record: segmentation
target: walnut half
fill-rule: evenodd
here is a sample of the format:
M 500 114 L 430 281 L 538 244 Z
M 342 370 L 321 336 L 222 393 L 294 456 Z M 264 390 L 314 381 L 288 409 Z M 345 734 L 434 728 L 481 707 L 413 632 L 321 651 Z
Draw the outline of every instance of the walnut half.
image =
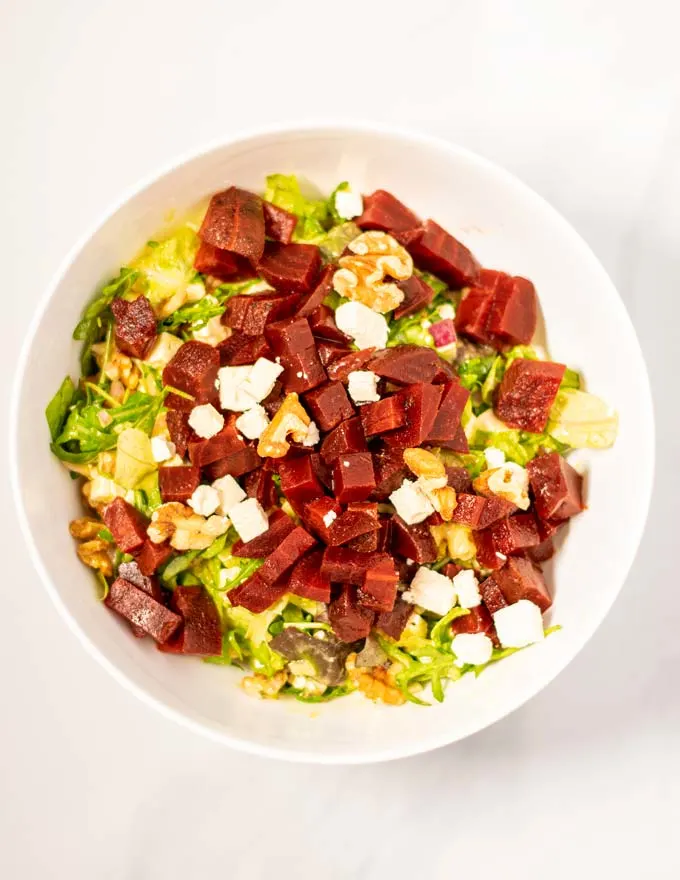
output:
M 154 511 L 147 533 L 152 543 L 162 543 L 168 539 L 173 548 L 181 551 L 206 549 L 218 537 L 226 532 L 231 524 L 227 517 L 215 515 L 206 518 L 193 512 L 191 508 L 178 502 L 171 502 L 162 505 Z
M 404 294 L 394 281 L 386 281 L 385 279 L 407 280 L 413 273 L 413 260 L 407 251 L 390 234 L 375 230 L 364 232 L 348 244 L 351 254 L 341 257 L 338 261 L 340 268 L 333 274 L 333 288 L 342 296 L 361 303 L 380 313 L 385 313 L 394 309 L 403 301 Z
M 295 442 L 303 443 L 306 438 L 311 419 L 299 401 L 298 395 L 293 392 L 288 394 L 269 424 L 260 437 L 257 449 L 258 455 L 265 457 L 280 458 L 285 456 L 290 448 L 287 438 L 290 433 Z

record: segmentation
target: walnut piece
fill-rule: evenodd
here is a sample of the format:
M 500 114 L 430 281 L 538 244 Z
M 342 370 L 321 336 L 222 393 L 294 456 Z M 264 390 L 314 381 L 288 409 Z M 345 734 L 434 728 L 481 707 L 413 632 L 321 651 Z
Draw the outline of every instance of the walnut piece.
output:
M 385 313 L 394 309 L 403 301 L 404 294 L 394 281 L 385 281 L 385 277 L 400 281 L 408 279 L 413 273 L 413 260 L 407 251 L 389 234 L 379 231 L 366 231 L 349 243 L 348 248 L 352 254 L 341 257 L 338 261 L 340 268 L 333 274 L 333 288 L 342 296 L 361 303 L 380 313 Z
M 249 676 L 242 679 L 241 686 L 248 695 L 263 698 L 275 698 L 287 681 L 288 677 L 286 671 L 281 671 L 270 678 L 257 674 L 254 676 Z
M 82 517 L 72 521 L 69 526 L 69 530 L 72 537 L 81 540 L 88 540 L 96 537 L 105 526 L 101 521 L 88 517 Z
M 503 466 L 482 472 L 473 482 L 473 486 L 478 493 L 487 497 L 496 495 L 507 500 L 523 510 L 527 510 L 530 506 L 528 473 L 525 468 L 513 462 L 506 462 Z
M 382 667 L 362 668 L 355 665 L 357 655 L 354 653 L 349 655 L 346 664 L 349 678 L 366 697 L 374 701 L 380 701 L 389 705 L 401 705 L 406 701 L 403 693 L 393 685 L 394 677 L 389 671 Z
M 113 567 L 111 555 L 111 544 L 99 538 L 86 541 L 78 546 L 77 553 L 82 562 L 89 567 L 99 572 L 106 577 L 111 577 L 113 574 Z
M 138 387 L 142 374 L 132 359 L 118 351 L 115 346 L 110 346 L 108 360 L 104 364 L 104 358 L 106 354 L 106 343 L 102 342 L 92 346 L 92 350 L 98 365 L 104 374 L 113 382 L 120 382 L 124 389 L 132 391 Z
M 426 450 L 419 448 L 404 449 L 403 458 L 409 468 L 418 478 L 417 483 L 445 522 L 450 522 L 457 502 L 456 494 L 453 488 L 447 485 L 447 478 L 444 464 L 438 456 Z
M 206 549 L 218 537 L 228 530 L 230 522 L 227 517 L 214 515 L 207 518 L 195 513 L 191 508 L 179 502 L 171 502 L 160 506 L 153 514 L 147 532 L 152 543 L 162 543 L 168 539 L 173 548 L 181 551 Z
M 406 448 L 403 453 L 403 457 L 404 461 L 409 468 L 417 477 L 432 478 L 446 478 L 446 471 L 443 462 L 433 453 L 421 448 Z
M 295 442 L 303 443 L 306 438 L 311 419 L 300 403 L 297 393 L 292 392 L 286 395 L 285 399 L 267 427 L 260 437 L 257 449 L 258 455 L 265 457 L 280 458 L 285 456 L 290 448 L 287 438 L 290 433 Z

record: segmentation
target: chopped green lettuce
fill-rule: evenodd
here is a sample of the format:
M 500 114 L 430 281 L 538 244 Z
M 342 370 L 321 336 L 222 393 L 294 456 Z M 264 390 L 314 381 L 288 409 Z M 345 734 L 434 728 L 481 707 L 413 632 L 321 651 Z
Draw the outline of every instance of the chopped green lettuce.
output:
M 557 442 L 573 448 L 584 448 L 603 449 L 611 447 L 615 441 L 618 430 L 618 414 L 602 399 L 590 393 L 571 388 L 559 390 L 552 409 L 547 430 L 549 435 Z
M 344 181 L 339 183 L 332 192 L 328 200 L 328 209 L 333 225 L 343 224 L 345 219 L 338 214 L 336 207 L 336 196 L 338 192 L 345 192 L 350 189 L 350 185 L 348 181 Z
M 47 405 L 45 413 L 52 441 L 55 441 L 61 432 L 67 417 L 70 408 L 73 403 L 76 396 L 76 389 L 70 376 L 66 376 L 55 395 Z
M 137 428 L 126 428 L 118 435 L 116 460 L 114 480 L 125 489 L 136 489 L 143 479 L 155 471 L 158 466 L 153 456 L 150 438 L 147 433 Z
M 328 228 L 332 224 L 327 200 L 323 199 L 310 199 L 303 195 L 296 175 L 273 174 L 266 177 L 265 200 L 298 216 L 298 222 L 293 237 L 294 241 L 316 241 L 324 237 Z
M 344 252 L 348 244 L 361 234 L 361 230 L 353 221 L 346 221 L 334 226 L 317 242 L 324 258 L 328 261 L 336 261 Z
M 176 332 L 180 328 L 184 328 L 187 333 L 192 333 L 204 327 L 212 318 L 220 316 L 224 313 L 227 301 L 233 296 L 247 292 L 252 287 L 262 283 L 262 279 L 256 278 L 243 282 L 225 283 L 216 288 L 214 292 L 206 295 L 196 302 L 181 306 L 159 322 L 159 332 L 167 331 Z
M 485 356 L 481 357 L 472 358 L 462 361 L 457 368 L 461 384 L 471 392 L 477 391 L 481 389 L 495 361 L 495 356 Z
M 133 267 L 139 274 L 138 286 L 141 287 L 153 306 L 157 306 L 179 293 L 183 292 L 197 277 L 193 264 L 200 240 L 192 226 L 184 225 L 172 235 L 157 243 L 151 249 L 147 246 L 139 258 L 133 262 Z

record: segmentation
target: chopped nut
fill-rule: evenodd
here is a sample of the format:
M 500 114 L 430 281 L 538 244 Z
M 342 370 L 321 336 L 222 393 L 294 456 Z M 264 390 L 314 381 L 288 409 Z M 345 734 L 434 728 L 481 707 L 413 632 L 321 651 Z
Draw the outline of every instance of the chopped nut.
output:
M 207 518 L 193 512 L 191 508 L 178 502 L 170 502 L 159 507 L 153 514 L 147 533 L 152 543 L 161 543 L 169 539 L 171 546 L 180 551 L 205 549 L 218 537 L 228 530 L 230 522 L 227 517 L 214 515 Z
M 265 430 L 260 437 L 257 449 L 258 454 L 262 457 L 280 458 L 285 456 L 290 448 L 287 438 L 290 433 L 295 442 L 304 443 L 307 436 L 311 419 L 302 406 L 296 393 L 289 393 Z
M 243 678 L 241 682 L 241 686 L 248 695 L 263 698 L 275 698 L 281 689 L 286 683 L 288 677 L 286 671 L 282 671 L 269 678 L 258 674 Z
M 91 348 L 101 370 L 113 383 L 117 381 L 121 383 L 124 389 L 134 390 L 138 387 L 141 377 L 141 372 L 132 359 L 122 353 L 112 346 L 109 351 L 109 357 L 105 364 L 103 361 L 106 353 L 106 343 L 98 343 Z M 112 396 L 117 397 L 111 389 Z
M 106 577 L 111 577 L 113 573 L 113 566 L 111 556 L 111 545 L 107 542 L 99 538 L 95 538 L 79 545 L 77 549 L 78 556 L 85 565 L 99 572 Z
M 433 453 L 421 448 L 409 448 L 404 450 L 403 455 L 404 461 L 409 468 L 417 477 L 432 478 L 446 478 L 446 472 L 443 462 Z
M 364 668 L 355 666 L 356 654 L 349 654 L 346 665 L 350 679 L 367 698 L 390 705 L 402 705 L 405 701 L 405 697 L 401 691 L 394 687 L 387 670 L 383 667 Z
M 529 484 L 529 478 L 526 469 L 514 462 L 506 462 L 502 467 L 489 469 L 481 473 L 473 482 L 473 487 L 478 493 L 487 497 L 495 495 L 513 503 L 521 509 L 525 510 L 529 508 L 531 502 L 528 494 Z
M 445 522 L 450 522 L 457 503 L 457 498 L 455 490 L 451 486 L 446 486 L 439 489 L 433 490 L 433 505 Z
M 404 294 L 394 281 L 385 281 L 386 276 L 397 280 L 407 280 L 413 273 L 413 262 L 411 256 L 392 236 L 380 231 L 369 231 L 363 233 L 349 243 L 348 248 L 353 254 L 341 257 L 338 261 L 340 268 L 333 275 L 333 286 L 340 295 L 352 300 L 360 302 L 377 312 L 384 313 L 396 308 L 403 300 Z
M 69 529 L 71 536 L 77 539 L 82 540 L 95 538 L 104 527 L 102 522 L 89 517 L 84 517 L 73 520 L 70 524 Z

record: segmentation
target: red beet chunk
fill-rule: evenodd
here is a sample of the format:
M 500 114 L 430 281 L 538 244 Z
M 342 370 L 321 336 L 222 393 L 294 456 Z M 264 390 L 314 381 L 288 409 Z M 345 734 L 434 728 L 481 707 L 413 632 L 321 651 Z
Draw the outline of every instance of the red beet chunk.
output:
M 415 345 L 399 345 L 379 351 L 368 363 L 368 369 L 392 382 L 404 385 L 410 385 L 418 383 L 430 383 L 437 372 L 439 359 L 438 355 L 431 349 Z
M 457 503 L 453 513 L 452 520 L 454 522 L 468 527 L 474 529 L 478 528 L 485 505 L 485 499 L 481 496 L 470 494 L 462 493 L 457 496 Z
M 328 543 L 330 536 L 330 529 L 335 519 L 341 515 L 342 511 L 341 505 L 333 498 L 326 496 L 325 495 L 305 503 L 302 518 L 305 524 L 311 530 L 325 543 Z M 328 516 L 331 513 L 335 514 L 335 518 Z M 328 519 L 327 523 L 324 518 Z
M 476 555 L 479 563 L 486 568 L 494 571 L 498 569 L 503 565 L 505 558 L 496 552 L 492 534 L 490 529 L 486 530 L 478 530 L 473 533 L 473 538 L 476 548 Z
M 186 502 L 192 495 L 200 483 L 200 469 L 195 466 L 161 466 L 158 473 L 159 477 L 159 489 L 163 503 L 174 502 Z
M 476 288 L 471 288 L 462 300 L 455 315 L 455 327 L 458 334 L 465 335 L 481 343 L 488 343 L 490 339 L 487 329 L 487 323 L 492 304 L 493 296 L 489 291 Z
M 159 647 L 164 652 L 198 656 L 211 656 L 220 655 L 222 650 L 222 634 L 219 614 L 211 597 L 202 586 L 178 586 L 173 591 L 171 603 L 173 608 L 183 619 L 183 626 L 170 641 Z
M 483 606 L 479 606 L 469 609 L 469 613 L 454 620 L 451 625 L 451 630 L 453 634 L 469 633 L 473 634 L 482 633 L 490 636 L 495 633 L 491 616 L 488 610 Z
M 195 440 L 190 440 L 188 446 L 188 453 L 192 464 L 201 467 L 205 466 L 224 458 L 231 453 L 239 451 L 245 447 L 245 443 L 238 433 L 234 425 L 227 422 L 217 434 L 207 439 L 200 438 Z
M 364 534 L 356 537 L 347 542 L 345 546 L 351 550 L 363 553 L 368 553 L 384 549 L 379 547 L 380 532 L 378 530 Z
M 309 455 L 304 455 L 296 458 L 281 460 L 279 466 L 279 474 L 281 482 L 281 490 L 297 513 L 301 514 L 306 503 L 323 495 L 323 489 L 317 478 Z
M 377 629 L 387 636 L 395 640 L 399 640 L 411 616 L 414 612 L 414 606 L 401 599 L 397 599 L 395 603 L 392 611 L 378 614 L 375 625 Z
M 198 234 L 201 239 L 217 248 L 230 251 L 255 262 L 262 257 L 265 246 L 265 224 L 262 200 L 256 194 L 234 187 L 230 188 L 213 196 Z
M 166 422 L 170 436 L 171 441 L 175 444 L 177 454 L 183 457 L 187 450 L 189 441 L 194 435 L 194 434 L 188 423 L 188 413 L 175 410 L 169 410 L 166 415 Z
M 563 520 L 575 515 L 583 510 L 582 487 L 583 480 L 580 474 L 561 456 L 556 452 L 537 456 L 527 464 L 531 488 L 533 492 L 536 511 L 539 517 L 544 520 Z
M 162 379 L 164 385 L 171 386 L 192 396 L 194 400 L 188 401 L 175 395 L 168 395 L 168 401 L 170 397 L 176 398 L 176 405 L 170 408 L 189 410 L 198 404 L 207 402 L 216 397 L 215 382 L 220 365 L 220 356 L 217 350 L 208 344 L 193 339 L 184 343 L 164 369 Z
M 392 519 L 385 516 L 380 516 L 380 528 L 378 534 L 378 545 L 376 549 L 381 553 L 390 551 L 392 544 Z
M 397 429 L 385 435 L 385 442 L 390 446 L 399 448 L 416 447 L 422 444 L 429 435 L 433 427 L 442 394 L 442 386 L 415 384 L 408 387 L 394 395 L 404 400 L 406 417 L 404 426 Z
M 327 306 L 322 304 L 312 313 L 309 316 L 310 327 L 315 338 L 321 338 L 347 344 L 351 339 L 337 327 L 334 316 L 334 311 Z
M 180 616 L 166 608 L 149 594 L 122 577 L 118 577 L 111 585 L 107 596 L 104 601 L 107 606 L 128 621 L 132 625 L 153 638 L 160 643 L 166 642 L 178 628 L 181 622 Z
M 396 395 L 392 395 L 378 401 L 362 405 L 360 409 L 360 415 L 363 431 L 365 436 L 380 434 L 394 430 L 404 424 L 406 418 L 405 399 Z
M 157 578 L 146 574 L 142 570 L 139 564 L 139 555 L 135 561 L 121 563 L 118 569 L 118 577 L 126 580 L 152 597 L 163 605 L 163 595 Z
M 295 529 L 295 522 L 280 509 L 275 509 L 269 517 L 269 528 L 265 533 L 244 544 L 239 538 L 234 544 L 231 551 L 233 556 L 243 558 L 264 558 L 274 551 L 287 535 Z
M 427 525 L 423 523 L 409 526 L 396 514 L 392 517 L 392 546 L 393 552 L 419 563 L 429 563 L 437 560 L 437 548 Z
M 494 575 L 488 577 L 480 583 L 479 588 L 484 604 L 491 615 L 497 611 L 507 606 L 508 604 L 497 582 Z
M 506 499 L 496 496 L 486 498 L 480 519 L 478 524 L 478 528 L 483 529 L 487 528 L 499 521 L 507 518 L 517 510 L 516 505 Z
M 554 542 L 552 537 L 548 537 L 535 547 L 530 548 L 527 552 L 527 556 L 535 563 L 541 563 L 547 561 L 553 557 L 555 552 Z
M 244 448 L 233 451 L 218 460 L 207 465 L 204 469 L 205 478 L 210 482 L 229 474 L 234 477 L 240 477 L 258 469 L 262 464 L 262 458 L 258 455 L 255 446 L 245 446 Z
M 446 384 L 451 381 L 458 380 L 457 374 L 452 366 L 440 356 L 438 359 L 438 367 L 437 372 L 432 380 L 433 384 Z
M 274 292 L 265 292 L 258 294 L 233 296 L 228 302 L 222 321 L 227 326 L 240 331 L 249 336 L 262 336 L 267 325 L 289 317 L 293 314 L 299 301 L 299 294 L 282 294 Z
M 496 551 L 505 555 L 515 555 L 541 543 L 535 518 L 532 512 L 513 516 L 495 523 L 489 530 L 492 536 L 494 545 Z
M 130 302 L 119 298 L 113 300 L 111 307 L 115 321 L 115 337 L 116 347 L 122 352 L 130 357 L 144 359 L 149 352 L 157 338 L 157 324 L 155 315 L 148 300 L 145 296 L 140 296 Z
M 327 380 L 327 375 L 319 359 L 315 345 L 297 354 L 281 356 L 281 363 L 284 367 L 283 382 L 286 392 L 304 393 L 318 386 Z
M 469 473 L 465 467 L 450 466 L 452 467 L 446 467 L 447 479 L 448 485 L 454 489 L 458 493 L 464 493 L 470 490 L 472 483 Z
M 496 415 L 510 427 L 540 434 L 545 429 L 549 415 L 566 368 L 561 364 L 536 360 L 516 359 L 506 371 L 498 391 L 498 396 L 495 408 Z
M 364 197 L 364 210 L 361 216 L 355 221 L 361 229 L 376 230 L 387 232 L 404 231 L 420 226 L 420 220 L 414 213 L 390 193 L 384 190 L 377 190 L 370 195 Z
M 330 375 L 330 368 L 332 364 L 350 354 L 350 350 L 347 346 L 321 339 L 317 340 L 317 352 L 320 360 L 323 366 Z
M 342 383 L 338 382 L 328 382 L 309 392 L 305 396 L 305 403 L 312 416 L 321 430 L 329 431 L 336 427 L 339 423 L 354 416 L 354 408 Z
M 319 249 L 315 245 L 294 243 L 290 244 L 268 243 L 264 255 L 258 265 L 258 270 L 264 279 L 274 288 L 287 292 L 292 291 L 306 293 L 312 289 L 319 273 L 321 262 Z
M 346 510 L 332 522 L 328 532 L 328 538 L 326 542 L 331 546 L 339 546 L 367 533 L 377 532 L 380 526 L 379 524 L 377 504 L 369 502 L 351 502 Z
M 266 330 L 266 336 L 277 355 L 284 356 L 299 354 L 315 345 L 315 343 L 307 317 L 295 317 L 270 324 Z
M 301 597 L 324 603 L 329 603 L 331 598 L 331 581 L 321 570 L 321 564 L 323 556 L 323 551 L 319 550 L 308 554 L 298 561 L 292 572 L 288 586 L 290 592 Z
M 525 278 L 508 276 L 499 286 L 494 294 L 487 321 L 487 328 L 490 334 L 508 344 L 514 345 L 530 343 L 536 329 L 538 305 L 534 285 Z
M 138 510 L 122 498 L 117 497 L 103 509 L 103 519 L 112 536 L 117 547 L 122 553 L 131 553 L 141 548 L 146 538 L 147 521 Z
M 364 452 L 368 448 L 359 417 L 355 417 L 342 422 L 325 437 L 320 448 L 320 454 L 324 462 L 329 465 L 340 456 L 352 453 Z
M 375 613 L 370 610 L 359 605 L 357 595 L 357 590 L 348 584 L 343 584 L 342 590 L 339 596 L 331 602 L 328 612 L 329 618 L 333 631 L 340 640 L 346 642 L 353 642 L 366 637 L 370 632 L 375 619 Z
M 528 559 L 521 557 L 512 557 L 495 576 L 497 582 L 507 602 L 511 604 L 523 599 L 534 602 L 544 612 L 551 606 L 552 600 L 542 574 L 538 568 Z
M 273 478 L 273 473 L 261 467 L 247 474 L 244 480 L 244 489 L 249 497 L 253 497 L 257 499 L 264 509 L 268 510 L 276 505 L 278 498 L 276 487 Z
M 553 536 L 566 524 L 566 521 L 544 520 L 537 516 L 536 518 L 539 534 L 541 541 Z
M 495 293 L 502 283 L 508 277 L 507 273 L 501 271 L 483 268 L 480 272 L 476 284 L 478 288 L 490 293 Z
M 409 249 L 417 265 L 435 274 L 455 288 L 470 286 L 476 281 L 480 271 L 480 265 L 470 251 L 434 221 L 429 218 L 422 227 L 422 234 L 411 244 Z
M 287 535 L 274 551 L 267 557 L 263 565 L 258 572 L 261 579 L 268 584 L 272 585 L 294 566 L 297 561 L 316 543 L 315 539 L 301 527 L 296 527 L 291 533 Z
M 391 557 L 386 554 L 376 553 L 358 553 L 346 547 L 327 547 L 324 551 L 321 569 L 334 583 L 349 583 L 359 586 L 363 585 L 364 575 L 369 569 L 382 561 Z
M 456 452 L 461 453 L 469 453 L 469 447 L 468 440 L 462 425 L 460 425 L 453 439 L 449 440 L 432 442 L 428 440 L 426 444 L 436 446 Z
M 252 364 L 262 357 L 272 360 L 274 356 L 264 336 L 248 336 L 242 333 L 235 333 L 227 339 L 219 343 L 217 347 L 219 354 L 221 366 L 235 366 Z
M 360 605 L 373 611 L 380 612 L 388 612 L 392 610 L 396 600 L 398 577 L 393 559 L 384 559 L 370 569 L 365 573 L 362 587 L 358 590 L 358 597 Z
M 288 584 L 287 579 L 273 585 L 268 584 L 260 577 L 259 570 L 255 574 L 227 593 L 231 605 L 243 607 L 255 614 L 263 612 L 279 601 L 288 590 Z
M 402 302 L 394 312 L 394 319 L 397 320 L 402 317 L 417 311 L 428 305 L 432 302 L 434 295 L 433 289 L 424 281 L 418 276 L 414 274 L 407 280 L 397 284 L 404 294 L 404 298 Z
M 321 484 L 327 489 L 332 491 L 332 474 L 331 470 L 321 457 L 319 453 L 311 453 L 309 456 L 314 473 Z
M 374 470 L 376 477 L 376 488 L 372 494 L 373 499 L 380 501 L 386 500 L 391 493 L 400 487 L 404 479 L 410 475 L 403 459 L 403 452 L 399 449 L 385 449 L 377 452 L 373 455 Z
M 335 266 L 329 264 L 322 272 L 316 285 L 313 290 L 302 298 L 296 312 L 298 317 L 308 317 L 313 314 L 318 307 L 322 305 L 325 298 L 333 289 L 332 281 L 335 270 Z
M 461 425 L 461 417 L 465 406 L 470 395 L 469 391 L 460 384 L 456 379 L 443 385 L 443 391 L 441 401 L 432 427 L 427 437 L 428 443 L 435 443 L 455 440 Z
M 143 575 L 148 576 L 154 574 L 159 567 L 170 558 L 173 552 L 172 547 L 167 543 L 157 544 L 147 539 L 142 546 L 136 558 L 139 568 Z
M 346 382 L 351 372 L 364 369 L 366 365 L 372 358 L 375 350 L 374 348 L 362 349 L 364 350 L 350 352 L 343 357 L 338 359 L 334 359 L 332 363 L 329 367 L 328 374 L 330 379 L 336 381 Z
M 236 256 L 229 251 L 215 247 L 204 240 L 199 247 L 194 262 L 194 268 L 197 272 L 215 277 L 219 280 L 227 280 L 240 272 L 241 266 Z
M 290 244 L 298 220 L 297 216 L 267 201 L 263 201 L 263 208 L 265 229 L 265 233 L 268 238 L 283 244 Z
M 335 496 L 340 503 L 346 503 L 352 501 L 361 501 L 366 500 L 376 486 L 372 457 L 367 451 L 357 453 L 348 453 L 340 456 L 333 462 L 333 481 Z
M 462 567 L 454 563 L 447 563 L 442 570 L 442 574 L 452 579 L 459 573 L 464 569 Z

